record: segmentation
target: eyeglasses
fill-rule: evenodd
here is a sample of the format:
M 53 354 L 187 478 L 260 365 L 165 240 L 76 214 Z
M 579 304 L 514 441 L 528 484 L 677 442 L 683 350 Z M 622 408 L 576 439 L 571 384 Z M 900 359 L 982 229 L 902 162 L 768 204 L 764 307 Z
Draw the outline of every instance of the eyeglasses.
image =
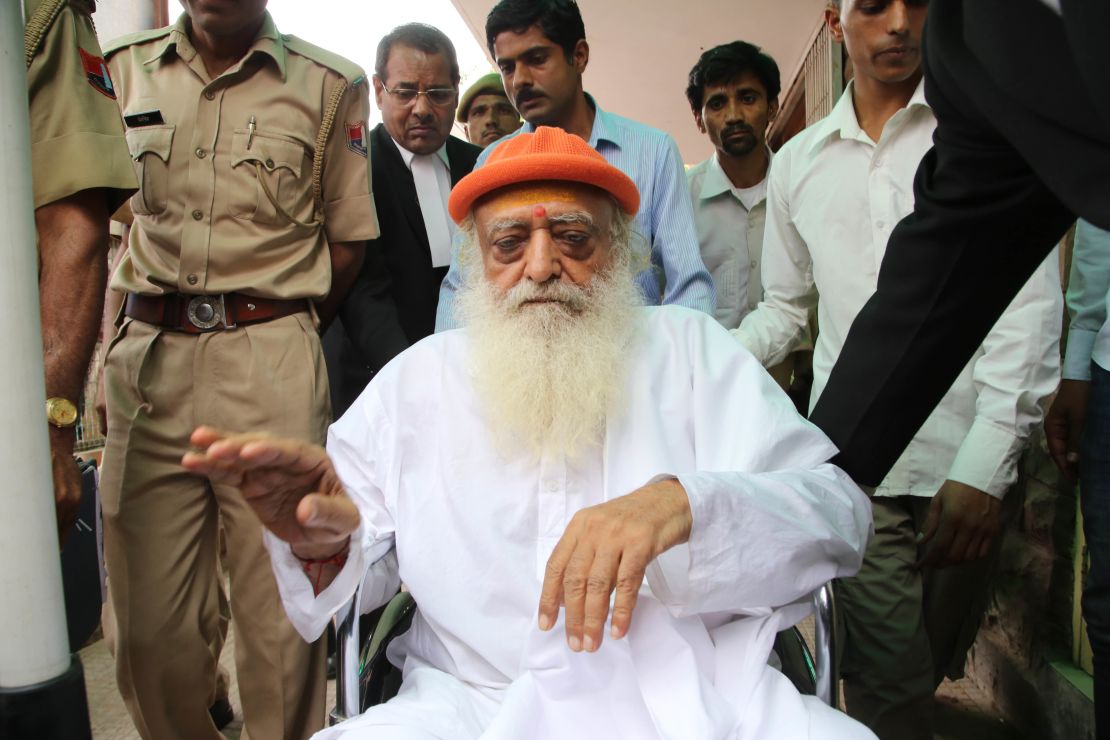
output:
M 424 95 L 432 105 L 439 107 L 445 107 L 452 104 L 457 96 L 457 91 L 453 88 L 434 88 L 423 91 L 409 88 L 390 89 L 382 83 L 382 88 L 402 105 L 406 106 L 413 105 L 419 95 Z

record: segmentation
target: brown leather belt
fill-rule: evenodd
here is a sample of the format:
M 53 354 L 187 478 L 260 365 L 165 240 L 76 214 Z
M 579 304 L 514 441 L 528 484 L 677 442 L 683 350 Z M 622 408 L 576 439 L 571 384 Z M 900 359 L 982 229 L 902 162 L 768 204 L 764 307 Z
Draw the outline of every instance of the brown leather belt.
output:
M 211 295 L 196 295 L 171 293 L 158 296 L 134 294 L 127 294 L 124 310 L 125 315 L 146 323 L 157 325 L 169 330 L 197 334 L 226 329 L 232 329 L 239 325 L 263 322 L 309 310 L 308 299 L 266 299 L 235 293 Z

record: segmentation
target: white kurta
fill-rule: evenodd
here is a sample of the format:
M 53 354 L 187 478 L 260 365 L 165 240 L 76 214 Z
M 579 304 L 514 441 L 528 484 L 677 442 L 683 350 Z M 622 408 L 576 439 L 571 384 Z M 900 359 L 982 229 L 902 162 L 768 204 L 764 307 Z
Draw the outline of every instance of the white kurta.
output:
M 440 738 L 750 738 L 873 737 L 864 727 L 797 692 L 786 678 L 766 664 L 775 634 L 807 615 L 809 594 L 832 578 L 856 572 L 870 532 L 870 503 L 842 471 L 826 462 L 836 450 L 823 434 L 803 419 L 754 358 L 710 317 L 684 308 L 644 308 L 622 411 L 609 416 L 603 447 L 575 463 L 553 455 L 537 461 L 501 456 L 494 448 L 468 374 L 468 339 L 464 329 L 430 336 L 389 363 L 329 433 L 328 450 L 363 519 L 349 561 L 332 585 L 316 598 L 287 545 L 267 536 L 289 618 L 306 639 L 315 639 L 365 574 L 364 611 L 380 605 L 403 580 L 420 606 L 411 630 L 395 642 L 390 658 L 404 667 L 404 684 L 398 697 L 316 737 L 321 738 L 435 737 Z M 689 495 L 694 521 L 689 543 L 672 549 L 651 565 L 626 639 L 605 641 L 596 654 L 576 654 L 567 649 L 561 623 L 545 634 L 536 625 L 543 566 L 575 511 L 630 492 L 659 477 L 677 476 Z

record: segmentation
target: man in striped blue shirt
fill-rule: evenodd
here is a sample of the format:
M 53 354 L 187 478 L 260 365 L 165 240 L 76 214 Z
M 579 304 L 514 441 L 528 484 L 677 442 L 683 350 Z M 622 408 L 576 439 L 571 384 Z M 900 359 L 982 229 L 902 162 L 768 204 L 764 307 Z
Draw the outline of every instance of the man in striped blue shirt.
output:
M 637 275 L 637 281 L 646 304 L 677 304 L 712 314 L 716 304 L 715 287 L 701 259 L 681 158 L 672 137 L 658 130 L 605 111 L 583 90 L 582 75 L 588 63 L 589 49 L 580 12 L 574 0 L 502 0 L 489 12 L 486 22 L 487 44 L 500 69 L 508 96 L 527 123 L 515 133 L 532 132 L 539 126 L 554 126 L 579 136 L 633 180 L 643 197 L 634 221 L 641 253 L 650 250 L 650 265 Z M 439 331 L 456 327 L 453 304 L 461 279 L 456 250 L 449 272 L 442 283 L 435 330 Z M 475 167 L 482 167 L 490 148 L 486 149 Z

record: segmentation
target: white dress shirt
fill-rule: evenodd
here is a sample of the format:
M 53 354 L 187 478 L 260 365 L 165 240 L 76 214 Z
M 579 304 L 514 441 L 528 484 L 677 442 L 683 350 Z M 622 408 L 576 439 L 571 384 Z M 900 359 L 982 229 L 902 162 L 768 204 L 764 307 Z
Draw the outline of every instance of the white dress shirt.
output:
M 450 168 L 446 150 L 446 143 L 433 153 L 420 155 L 406 149 L 394 140 L 403 160 L 412 173 L 422 216 L 427 234 L 433 267 L 442 267 L 450 264 L 452 239 L 454 234 L 454 227 L 448 213 L 447 204 L 451 189 Z
M 399 696 L 317 737 L 372 738 L 381 726 L 417 727 L 438 737 L 508 740 L 580 737 L 677 738 L 872 738 L 866 729 L 809 697 L 803 697 L 767 661 L 775 633 L 806 616 L 810 592 L 831 579 L 856 572 L 871 529 L 869 502 L 840 469 L 826 462 L 836 450 L 822 433 L 802 418 L 757 362 L 708 316 L 682 307 L 645 308 L 630 359 L 624 409 L 609 416 L 603 444 L 575 462 L 562 456 L 501 455 L 495 449 L 468 371 L 468 336 L 463 329 L 437 334 L 414 345 L 383 369 L 329 434 L 328 452 L 362 516 L 348 562 L 332 584 L 317 597 L 286 544 L 266 536 L 289 619 L 306 639 L 315 639 L 365 575 L 363 611 L 376 607 L 403 581 L 419 606 L 412 628 L 395 642 L 389 657 L 405 671 Z M 677 477 L 689 495 L 693 521 L 689 542 L 667 551 L 650 566 L 626 639 L 606 639 L 594 654 L 575 654 L 567 647 L 561 619 L 550 633 L 537 630 L 538 599 L 545 563 L 575 512 L 667 477 Z
M 760 269 L 765 213 L 766 178 L 750 188 L 734 188 L 715 155 L 687 170 L 687 181 L 694 212 L 694 219 L 702 259 L 712 278 L 717 292 L 717 306 L 713 316 L 726 328 L 735 329 L 745 315 L 754 309 L 762 297 Z
M 920 85 L 907 106 L 889 119 L 877 144 L 857 123 L 850 84 L 830 115 L 791 139 L 776 156 L 769 178 L 762 278 L 765 298 L 756 311 L 747 316 L 734 335 L 768 366 L 779 363 L 801 338 L 809 309 L 817 299 L 820 331 L 815 347 L 812 403 L 819 397 L 855 317 L 874 291 L 890 231 L 913 207 L 913 180 L 920 160 L 930 147 L 936 122 Z M 1016 461 L 1031 430 L 1042 419 L 1044 399 L 1054 391 L 1059 375 L 1059 340 L 1062 306 L 1058 261 L 1055 251 L 1036 271 L 1005 312 L 878 489 L 876 495 L 933 495 L 948 478 L 1001 497 L 1016 478 Z
M 1077 224 L 1067 298 L 1070 322 L 1063 374 L 1065 379 L 1090 380 L 1092 360 L 1105 370 L 1110 370 L 1110 260 L 1110 232 L 1102 230 L 1081 219 Z

